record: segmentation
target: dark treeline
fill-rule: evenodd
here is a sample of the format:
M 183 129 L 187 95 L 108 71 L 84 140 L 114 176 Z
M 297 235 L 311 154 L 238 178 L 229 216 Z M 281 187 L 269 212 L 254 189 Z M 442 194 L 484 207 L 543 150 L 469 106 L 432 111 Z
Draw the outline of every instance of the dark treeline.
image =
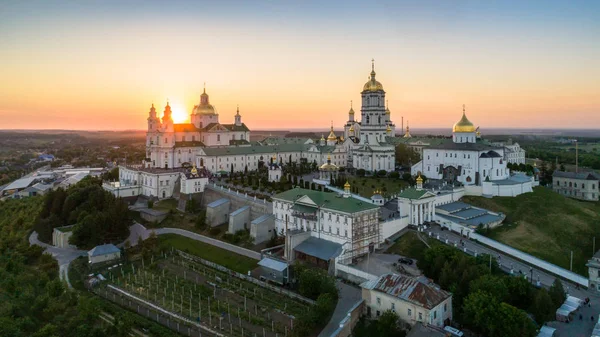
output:
M 51 243 L 53 228 L 70 225 L 75 225 L 70 243 L 83 248 L 87 248 L 106 243 L 119 243 L 125 240 L 129 233 L 129 227 L 133 221 L 129 217 L 127 203 L 103 189 L 100 180 L 92 177 L 86 177 L 82 181 L 66 190 L 60 189 L 47 193 L 44 197 L 38 219 L 35 224 L 34 228 L 37 232 L 41 241 Z

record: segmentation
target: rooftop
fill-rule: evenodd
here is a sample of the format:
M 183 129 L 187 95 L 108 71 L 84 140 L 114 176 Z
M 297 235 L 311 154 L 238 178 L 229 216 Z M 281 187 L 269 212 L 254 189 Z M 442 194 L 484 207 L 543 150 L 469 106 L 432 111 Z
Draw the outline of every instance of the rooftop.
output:
M 230 213 L 230 216 L 235 216 L 249 209 L 251 207 L 247 206 L 244 206 L 238 209 L 233 212 Z
M 271 214 L 265 214 L 251 221 L 251 224 L 259 224 L 269 219 L 273 218 L 273 215 Z
M 600 174 L 598 174 L 594 172 L 577 172 L 579 173 L 571 172 L 566 172 L 555 170 L 553 174 L 553 177 L 567 178 L 573 179 L 586 180 L 600 180 Z
M 457 202 L 453 202 L 437 206 L 435 210 L 437 216 L 455 223 L 467 226 L 475 226 L 484 225 L 504 219 L 502 215 L 492 213 L 484 209 L 470 206 L 470 205 L 459 201 Z
M 286 263 L 266 257 L 260 261 L 259 260 L 258 265 L 263 267 L 281 272 L 285 270 L 288 266 Z
M 433 197 L 434 195 L 428 191 L 429 190 L 423 189 L 419 190 L 415 188 L 407 188 L 398 194 L 399 199 L 400 198 L 411 199 L 420 199 L 424 197 L 426 198 L 429 197 Z M 426 195 L 428 193 L 431 195 Z
M 391 274 L 385 274 L 376 279 L 368 281 L 361 284 L 361 288 L 382 292 L 408 302 L 418 305 L 427 309 L 431 309 L 435 307 L 451 296 L 451 293 L 441 289 L 435 284 L 423 277 L 416 278 L 403 275 Z
M 90 257 L 103 255 L 110 254 L 118 252 L 121 250 L 114 245 L 112 244 L 103 244 L 105 245 L 100 245 L 95 247 L 87 253 Z
M 221 198 L 208 204 L 207 207 L 216 207 L 226 203 L 229 203 L 229 199 L 225 198 Z
M 353 197 L 344 198 L 335 193 L 332 193 L 310 190 L 297 187 L 275 195 L 272 199 L 279 199 L 287 201 L 295 202 L 299 201 L 301 204 L 314 207 L 320 206 L 324 209 L 336 210 L 347 213 L 355 213 L 368 210 L 375 210 L 379 208 L 377 205 L 359 200 Z M 306 197 L 309 199 L 298 200 L 302 197 Z
M 294 250 L 326 261 L 336 257 L 341 253 L 342 249 L 342 245 L 334 242 L 314 237 L 310 237 L 295 247 Z

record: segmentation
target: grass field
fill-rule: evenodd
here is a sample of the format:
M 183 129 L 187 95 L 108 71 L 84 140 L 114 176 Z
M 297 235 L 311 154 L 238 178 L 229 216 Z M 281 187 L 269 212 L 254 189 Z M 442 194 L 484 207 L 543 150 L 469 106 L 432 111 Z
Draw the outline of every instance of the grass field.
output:
M 481 197 L 464 197 L 462 201 L 494 211 L 504 212 L 507 216 L 504 225 L 486 234 L 491 238 L 565 268 L 570 269 L 570 255 L 573 250 L 573 271 L 587 277 L 586 261 L 593 255 L 593 236 L 599 237 L 599 242 L 595 249 L 600 249 L 600 203 L 578 201 L 564 197 L 544 187 L 535 187 L 533 193 L 522 194 L 516 197 L 495 197 L 490 199 Z
M 395 242 L 386 252 L 387 253 L 400 255 L 418 260 L 423 259 L 425 251 L 428 247 L 417 237 L 417 233 L 413 231 L 408 231 L 398 239 Z M 426 240 L 430 245 L 434 245 L 439 244 L 438 240 Z
M 202 258 L 206 260 L 214 262 L 232 270 L 237 271 L 241 273 L 245 273 L 256 268 L 258 261 L 223 249 L 176 234 L 165 234 L 159 236 L 161 248 L 169 249 L 172 247 L 184 251 Z
M 384 178 L 368 177 L 354 177 L 349 179 L 349 183 L 351 184 L 352 188 L 358 188 L 358 194 L 364 197 L 369 198 L 373 195 L 373 190 L 381 190 L 386 197 L 398 193 L 402 189 L 407 187 L 407 183 L 403 180 L 399 179 Z

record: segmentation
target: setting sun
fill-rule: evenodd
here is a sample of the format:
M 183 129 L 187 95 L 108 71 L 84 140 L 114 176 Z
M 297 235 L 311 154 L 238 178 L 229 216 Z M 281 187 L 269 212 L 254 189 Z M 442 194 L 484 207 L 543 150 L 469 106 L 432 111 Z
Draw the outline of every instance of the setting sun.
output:
M 174 122 L 177 123 L 182 123 L 188 121 L 189 121 L 189 112 L 187 112 L 185 105 L 180 102 L 169 102 L 170 105 L 172 110 L 172 117 Z

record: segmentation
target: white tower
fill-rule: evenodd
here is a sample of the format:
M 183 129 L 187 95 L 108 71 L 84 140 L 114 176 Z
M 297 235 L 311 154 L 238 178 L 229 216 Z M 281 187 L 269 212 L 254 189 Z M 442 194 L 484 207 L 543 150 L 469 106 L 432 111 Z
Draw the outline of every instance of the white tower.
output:
M 385 92 L 381 83 L 376 80 L 376 74 L 374 70 L 374 60 L 372 60 L 372 70 L 370 74 L 370 78 L 368 82 L 366 82 L 361 93 L 362 100 L 361 115 L 361 122 L 360 139 L 361 143 L 368 143 L 374 145 L 376 145 L 385 140 L 387 125 L 385 107 Z
M 239 112 L 239 105 L 237 106 L 236 115 L 234 116 L 235 120 L 235 125 L 237 126 L 241 126 L 242 124 L 241 120 L 241 116 Z

